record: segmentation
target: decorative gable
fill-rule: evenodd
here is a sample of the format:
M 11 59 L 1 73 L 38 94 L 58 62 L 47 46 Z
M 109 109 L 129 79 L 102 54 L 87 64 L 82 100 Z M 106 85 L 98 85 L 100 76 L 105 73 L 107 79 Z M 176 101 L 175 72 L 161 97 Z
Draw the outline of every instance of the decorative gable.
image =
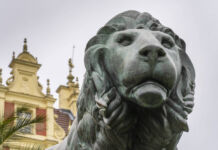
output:
M 39 82 L 38 80 L 37 73 L 41 65 L 39 63 L 38 65 L 37 59 L 32 56 L 28 51 L 27 53 L 27 42 L 25 38 L 24 42 L 23 51 L 21 54 L 20 53 L 16 59 L 14 54 L 12 61 L 9 66 L 12 70 L 11 75 L 12 75 L 7 81 L 8 86 L 10 91 L 21 93 L 23 93 L 31 95 L 40 96 L 40 97 L 45 96 L 42 92 L 42 87 Z

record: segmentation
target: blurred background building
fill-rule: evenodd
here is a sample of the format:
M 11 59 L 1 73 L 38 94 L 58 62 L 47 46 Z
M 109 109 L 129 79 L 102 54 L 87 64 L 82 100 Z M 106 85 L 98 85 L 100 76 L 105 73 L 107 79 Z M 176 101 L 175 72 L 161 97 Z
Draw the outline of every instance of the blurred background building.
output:
M 28 40 L 24 39 L 23 49 L 20 54 L 16 56 L 13 51 L 12 59 L 9 65 L 11 72 L 5 84 L 3 83 L 2 74 L 2 69 L 0 69 L 0 116 L 5 117 L 9 116 L 18 109 L 22 107 L 27 107 L 29 111 L 18 114 L 19 117 L 31 117 L 33 118 L 39 115 L 42 115 L 46 117 L 46 121 L 42 123 L 35 124 L 31 126 L 27 126 L 18 132 L 16 135 L 20 140 L 13 140 L 6 142 L 3 146 L 5 150 L 13 150 L 22 149 L 22 146 L 31 145 L 40 145 L 41 148 L 44 149 L 51 146 L 56 144 L 63 140 L 68 134 L 73 121 L 76 115 L 77 110 L 76 105 L 76 101 L 79 93 L 79 89 L 78 78 L 74 79 L 76 78 L 72 75 L 72 70 L 74 67 L 70 58 L 69 61 L 69 74 L 67 77 L 68 81 L 66 85 L 60 85 L 57 89 L 59 100 L 59 108 L 57 109 L 53 107 L 56 100 L 51 93 L 50 86 L 50 81 L 48 78 L 47 82 L 46 93 L 43 93 L 42 89 L 43 89 L 42 85 L 38 82 L 39 77 L 37 73 L 41 66 L 38 62 L 37 57 L 32 56 L 28 49 L 27 45 L 27 41 Z M 19 119 L 18 121 L 13 123 L 18 123 Z M 49 62 L 49 55 L 48 60 Z

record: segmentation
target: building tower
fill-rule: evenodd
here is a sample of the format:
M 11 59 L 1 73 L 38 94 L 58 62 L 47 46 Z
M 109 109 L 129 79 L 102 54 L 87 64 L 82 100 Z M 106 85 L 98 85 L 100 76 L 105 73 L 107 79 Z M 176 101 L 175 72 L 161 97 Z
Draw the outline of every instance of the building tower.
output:
M 41 115 L 46 116 L 46 121 L 42 123 L 35 124 L 32 126 L 28 126 L 19 131 L 16 135 L 19 136 L 19 141 L 11 141 L 8 143 L 6 142 L 4 146 L 7 150 L 12 149 L 16 150 L 17 149 L 23 149 L 21 145 L 32 144 L 36 144 L 40 143 L 43 149 L 44 148 L 51 146 L 58 143 L 61 139 L 56 138 L 54 129 L 59 127 L 55 121 L 54 116 L 54 110 L 53 106 L 56 99 L 51 95 L 48 86 L 47 94 L 42 92 L 42 85 L 39 83 L 37 73 L 41 66 L 38 62 L 36 58 L 28 51 L 27 42 L 26 38 L 24 40 L 23 51 L 16 57 L 14 52 L 12 58 L 12 59 L 9 65 L 11 69 L 11 77 L 6 81 L 6 85 L 2 84 L 2 79 L 0 76 L 0 115 L 5 117 L 5 118 L 9 116 L 18 109 L 22 107 L 28 108 L 28 112 L 22 112 L 22 114 L 17 114 L 22 116 L 19 117 L 26 116 L 35 118 L 36 116 Z M 60 130 L 65 134 L 63 130 L 59 129 Z M 0 72 L 1 75 L 1 69 Z
M 77 110 L 76 104 L 79 93 L 79 90 L 78 77 L 76 77 L 76 81 L 74 81 L 75 77 L 72 75 L 72 71 L 74 67 L 73 62 L 72 64 L 72 59 L 69 59 L 68 63 L 69 67 L 69 75 L 67 77 L 68 80 L 67 85 L 63 85 L 59 86 L 57 90 L 55 91 L 58 93 L 59 97 L 59 109 L 70 110 L 73 114 L 73 116 L 76 116 Z

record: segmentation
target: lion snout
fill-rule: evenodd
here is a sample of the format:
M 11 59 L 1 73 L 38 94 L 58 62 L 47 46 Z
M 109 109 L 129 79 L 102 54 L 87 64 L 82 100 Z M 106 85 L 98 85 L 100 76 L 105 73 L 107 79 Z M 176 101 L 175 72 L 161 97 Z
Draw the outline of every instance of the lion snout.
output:
M 160 46 L 156 45 L 148 45 L 139 50 L 139 55 L 147 61 L 148 61 L 151 66 L 155 65 L 158 61 L 159 60 L 160 60 L 165 57 L 166 57 L 166 53 Z

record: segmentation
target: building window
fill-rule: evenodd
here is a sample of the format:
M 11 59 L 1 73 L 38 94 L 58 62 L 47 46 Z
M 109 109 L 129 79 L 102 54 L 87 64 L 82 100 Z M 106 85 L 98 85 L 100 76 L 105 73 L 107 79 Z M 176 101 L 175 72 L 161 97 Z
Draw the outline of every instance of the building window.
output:
M 7 146 L 3 146 L 3 150 L 9 150 L 11 149 Z
M 28 120 L 32 118 L 32 116 L 31 112 L 19 112 L 18 115 L 17 124 L 21 124 L 23 121 Z M 32 127 L 33 126 L 29 125 L 27 126 L 26 126 L 19 130 L 19 132 L 23 133 L 28 134 L 32 133 Z

